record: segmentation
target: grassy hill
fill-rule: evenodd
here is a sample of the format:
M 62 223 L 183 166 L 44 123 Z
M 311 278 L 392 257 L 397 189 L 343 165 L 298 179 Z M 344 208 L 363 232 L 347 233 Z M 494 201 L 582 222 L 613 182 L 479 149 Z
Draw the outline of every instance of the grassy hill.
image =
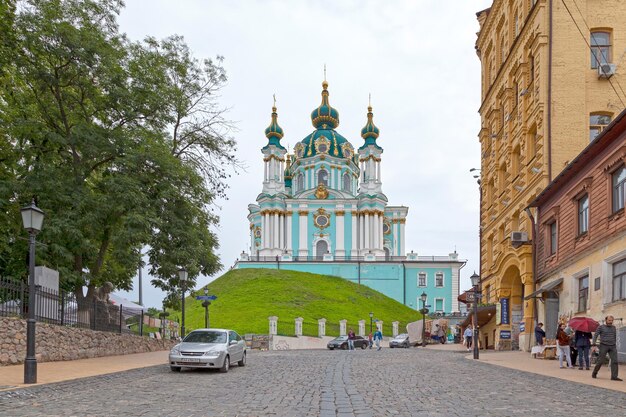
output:
M 366 329 L 369 333 L 369 313 L 373 311 L 375 319 L 384 320 L 384 335 L 392 335 L 392 321 L 400 321 L 400 333 L 405 329 L 406 323 L 421 319 L 421 314 L 386 296 L 363 285 L 358 285 L 341 278 L 286 270 L 254 269 L 231 270 L 208 285 L 209 293 L 218 297 L 209 307 L 211 327 L 235 329 L 242 334 L 249 333 L 268 334 L 268 316 L 278 316 L 278 334 L 294 335 L 294 319 L 301 316 L 304 320 L 303 334 L 317 336 L 317 319 L 327 318 L 326 329 L 327 335 L 339 335 L 339 320 L 346 319 L 349 327 L 358 333 L 358 320 L 366 320 Z M 185 306 L 186 327 L 187 331 L 204 327 L 204 309 L 199 301 L 195 300 L 195 295 L 204 295 L 204 287 L 186 298 Z M 172 312 L 170 317 L 175 319 L 180 316 L 180 312 Z

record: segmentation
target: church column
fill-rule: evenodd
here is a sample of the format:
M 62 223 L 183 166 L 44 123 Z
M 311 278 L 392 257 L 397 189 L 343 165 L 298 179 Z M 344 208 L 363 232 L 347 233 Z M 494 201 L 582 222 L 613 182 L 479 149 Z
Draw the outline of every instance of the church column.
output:
M 379 240 L 380 242 L 380 226 L 379 228 L 380 220 L 380 216 L 378 212 L 375 212 L 373 226 L 374 230 L 373 237 L 374 235 L 373 243 L 373 247 L 376 249 L 380 249 Z
M 272 248 L 275 249 L 275 248 L 279 248 L 279 220 L 278 216 L 279 216 L 277 211 L 276 210 L 273 214 L 273 220 L 274 224 L 273 231 L 274 231 L 273 242 Z
M 268 210 L 266 210 L 264 216 L 264 224 L 265 224 L 263 236 L 263 242 L 262 246 L 265 250 L 271 247 L 270 237 L 271 231 L 270 216 Z
M 286 224 L 286 247 L 288 251 L 292 251 L 292 212 L 287 210 L 285 218 Z
M 357 214 L 358 216 L 357 211 L 352 211 L 351 214 L 351 231 L 352 235 L 351 252 L 351 256 L 358 256 L 358 250 L 357 252 L 358 247 L 357 234 L 357 218 L 358 220 Z
M 344 237 L 345 232 L 344 219 L 345 212 L 342 210 L 338 210 L 335 212 L 336 220 L 336 245 L 335 256 L 345 256 Z
M 329 170 L 329 184 L 328 188 L 335 188 L 335 169 L 333 165 L 330 165 Z
M 380 183 L 381 181 L 381 165 L 380 161 L 378 161 L 376 162 L 377 170 L 377 178 Z
M 282 251 L 284 248 L 284 236 L 285 232 L 284 227 L 284 216 L 282 212 L 277 215 L 278 219 L 279 227 L 278 226 L 279 231 L 278 248 Z
M 299 216 L 299 256 L 308 256 L 308 232 L 307 228 L 308 220 L 308 211 L 304 210 L 301 210 L 298 212 Z
M 401 256 L 405 256 L 406 252 L 405 249 L 405 223 L 406 219 L 401 219 L 399 220 L 400 224 L 400 228 L 401 240 L 400 239 L 401 245 Z
M 364 248 L 364 216 L 362 213 L 358 213 L 358 222 L 359 226 L 358 239 L 358 249 L 360 250 Z
M 365 230 L 364 236 L 364 249 L 368 249 L 371 248 L 370 235 L 370 225 L 369 212 L 366 212 L 364 218 L 364 232 Z
M 380 212 L 379 215 L 379 237 L 380 235 L 379 244 L 379 248 L 384 251 L 384 234 L 383 230 L 384 226 L 384 212 Z

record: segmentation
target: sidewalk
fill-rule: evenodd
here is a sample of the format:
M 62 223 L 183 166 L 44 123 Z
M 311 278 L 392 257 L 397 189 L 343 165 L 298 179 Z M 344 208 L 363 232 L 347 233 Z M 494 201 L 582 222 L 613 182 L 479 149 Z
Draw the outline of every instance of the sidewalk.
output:
M 599 372 L 597 380 L 591 377 L 591 371 L 572 369 L 560 369 L 558 359 L 554 360 L 534 359 L 529 352 L 513 351 L 504 351 L 482 350 L 478 353 L 480 362 L 503 367 L 561 379 L 626 393 L 626 381 L 623 382 L 610 380 L 610 369 L 604 364 Z M 427 349 L 442 350 L 457 352 L 466 354 L 466 359 L 473 360 L 473 354 L 460 344 L 455 344 L 435 345 L 427 345 Z M 619 377 L 626 380 L 626 367 L 621 365 L 619 371 Z
M 37 365 L 38 371 L 37 384 L 24 384 L 24 364 L 0 367 L 0 392 L 13 389 L 69 380 L 112 373 L 167 363 L 169 350 L 153 352 L 83 359 L 72 361 L 42 362 Z

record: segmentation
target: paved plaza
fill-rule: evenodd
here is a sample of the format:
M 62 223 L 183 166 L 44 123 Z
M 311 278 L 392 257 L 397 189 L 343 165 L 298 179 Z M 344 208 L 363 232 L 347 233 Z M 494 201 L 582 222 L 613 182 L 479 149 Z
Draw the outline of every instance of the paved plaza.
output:
M 511 416 L 560 415 L 622 417 L 626 415 L 626 395 L 621 392 L 501 367 L 466 359 L 464 353 L 419 349 L 384 349 L 349 352 L 317 350 L 299 351 L 250 352 L 247 367 L 234 367 L 226 374 L 204 370 L 185 371 L 173 374 L 165 364 L 111 374 L 0 392 L 0 415 L 5 416 L 243 416 Z

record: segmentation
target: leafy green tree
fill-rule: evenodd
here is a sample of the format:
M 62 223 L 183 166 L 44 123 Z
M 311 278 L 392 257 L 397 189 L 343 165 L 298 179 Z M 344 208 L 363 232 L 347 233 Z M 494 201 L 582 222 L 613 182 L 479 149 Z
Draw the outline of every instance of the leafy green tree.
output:
M 230 168 L 237 168 L 235 141 L 229 134 L 234 130 L 216 99 L 216 94 L 226 81 L 221 59 L 197 61 L 181 38 L 176 36 L 160 41 L 150 38 L 135 44 L 119 33 L 116 20 L 123 2 L 114 0 L 29 0 L 21 2 L 14 26 L 16 43 L 11 88 L 4 86 L 0 92 L 0 122 L 4 124 L 11 163 L 6 181 L 10 186 L 0 188 L 2 212 L 15 223 L 20 217 L 13 217 L 34 195 L 46 215 L 44 227 L 38 239 L 47 245 L 38 252 L 41 261 L 60 271 L 64 285 L 82 299 L 82 285 L 88 284 L 87 297 L 93 297 L 97 287 L 109 280 L 116 288 L 129 289 L 134 274 L 141 261 L 141 248 L 148 246 L 154 285 L 173 293 L 179 288 L 177 271 L 180 266 L 186 266 L 192 283 L 199 273 L 211 275 L 222 267 L 215 252 L 219 242 L 210 228 L 219 221 L 210 211 L 214 198 L 225 195 Z M 16 254 L 0 248 L 0 273 L 17 274 L 19 269 L 15 264 Z

